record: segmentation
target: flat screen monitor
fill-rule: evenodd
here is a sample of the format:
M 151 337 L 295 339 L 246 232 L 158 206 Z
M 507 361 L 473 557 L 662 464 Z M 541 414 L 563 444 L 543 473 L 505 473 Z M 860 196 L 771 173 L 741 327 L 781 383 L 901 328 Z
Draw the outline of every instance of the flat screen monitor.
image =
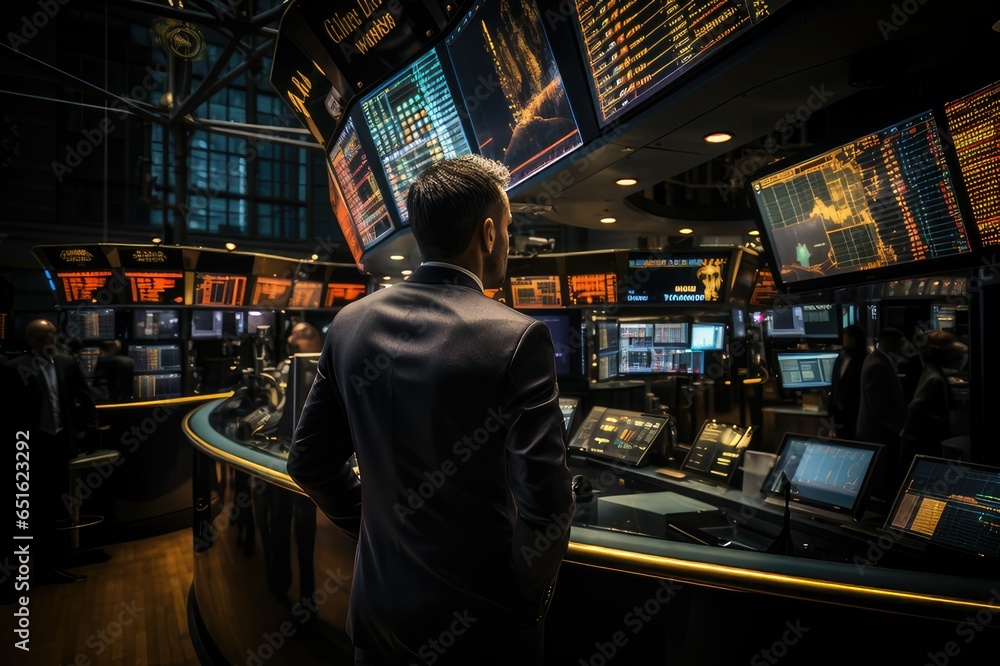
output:
M 769 337 L 786 338 L 795 338 L 806 337 L 805 312 L 802 306 L 796 305 L 794 306 L 777 306 L 765 312 L 765 332 Z
M 720 351 L 724 349 L 725 345 L 725 338 L 726 326 L 722 323 L 712 323 L 696 322 L 691 325 L 691 343 L 690 348 L 695 351 Z
M 80 338 L 82 340 L 111 340 L 115 338 L 115 311 L 111 309 L 89 309 L 85 310 L 71 310 L 67 311 L 65 320 L 64 331 L 67 336 Z
M 540 14 L 533 0 L 511 0 L 503 3 L 480 2 L 459 24 L 447 41 L 448 50 L 462 94 L 465 112 L 473 128 L 480 154 L 505 164 L 510 172 L 510 187 L 514 187 L 549 164 L 583 145 L 583 140 L 570 104 L 563 81 L 544 30 Z M 490 88 L 484 92 L 484 80 Z
M 293 308 L 304 308 L 313 309 L 319 307 L 322 299 L 323 283 L 312 281 L 300 281 L 295 282 L 289 302 L 288 307 Z
M 833 379 L 833 368 L 839 353 L 833 351 L 776 351 L 778 377 L 782 387 L 787 390 L 804 390 L 830 387 Z
M 724 292 L 727 282 L 727 269 L 729 262 L 729 252 L 680 253 L 661 253 L 629 252 L 622 302 L 632 304 L 682 304 L 716 302 L 723 302 L 727 296 Z
M 128 356 L 134 360 L 134 372 L 139 373 L 179 370 L 182 368 L 182 357 L 180 345 L 131 345 L 128 350 Z
M 113 274 L 108 270 L 94 270 L 90 271 L 62 272 L 56 273 L 56 281 L 59 286 L 55 292 L 61 303 L 70 305 L 77 304 L 106 303 L 110 302 L 97 298 L 104 292 L 111 293 L 105 288 Z
M 840 338 L 840 322 L 836 304 L 804 304 L 802 308 L 804 334 L 805 338 Z
M 223 339 L 223 311 L 219 310 L 194 310 L 191 314 L 191 339 L 195 340 L 214 339 Z
M 561 282 L 561 277 L 557 275 L 547 276 L 519 277 L 510 277 L 512 304 L 513 308 L 544 308 L 559 307 L 563 306 Z
M 144 400 L 180 397 L 182 392 L 181 373 L 165 373 L 163 374 L 141 374 L 133 376 L 133 395 L 135 400 Z
M 892 533 L 909 537 L 927 545 L 938 546 L 969 555 L 996 560 L 1000 555 L 1000 468 L 921 455 L 917 455 L 913 460 L 885 523 L 884 528 Z
M 574 330 L 570 313 L 551 313 L 531 315 L 536 319 L 546 324 L 550 331 L 554 348 L 555 358 L 555 364 L 557 375 L 569 375 L 577 369 L 580 356 L 581 341 L 578 329 Z
M 250 334 L 256 334 L 259 327 L 268 326 L 272 337 L 276 334 L 276 317 L 274 311 L 260 311 L 252 310 L 247 313 L 247 325 L 246 332 Z
M 471 153 L 470 147 L 463 130 L 458 110 L 460 106 L 449 87 L 437 51 L 431 50 L 415 62 L 400 75 L 361 102 L 363 113 L 388 183 L 392 200 L 402 221 L 408 220 L 406 198 L 410 185 L 419 173 L 430 163 Z
M 329 156 L 333 172 L 339 186 L 353 223 L 364 248 L 368 248 L 394 229 L 386 207 L 385 199 L 372 171 L 371 163 L 361 143 L 352 118 L 348 118 Z
M 602 273 L 600 274 L 572 275 L 567 276 L 569 305 L 583 305 L 617 303 L 617 276 L 612 273 Z
M 270 277 L 260 276 L 255 278 L 254 285 L 249 305 L 255 307 L 282 309 L 286 307 L 290 299 L 292 291 L 292 280 L 288 278 Z
M 165 305 L 174 304 L 183 305 L 185 301 L 185 292 L 184 274 L 180 271 L 125 271 L 124 275 L 129 284 L 131 304 L 161 304 Z
M 704 0 L 682 3 L 643 2 L 597 3 L 586 0 L 575 0 L 575 15 L 598 117 L 602 124 L 607 124 L 628 110 L 640 105 L 693 68 L 702 64 L 790 0 L 768 0 L 749 3 L 736 0 L 708 1 Z
M 972 215 L 978 228 L 980 243 L 986 246 L 1000 245 L 1000 180 L 996 175 L 1000 166 L 1000 81 L 962 98 L 945 104 L 945 113 L 955 151 L 958 159 L 960 175 L 970 202 Z
M 367 287 L 363 284 L 343 283 L 328 283 L 326 294 L 324 300 L 324 307 L 333 307 L 343 305 L 357 300 L 365 295 Z
M 675 362 L 679 354 L 689 352 L 691 341 L 691 322 L 677 322 L 646 320 L 620 320 L 618 328 L 619 354 L 619 373 L 623 375 L 677 372 L 687 372 L 688 368 L 678 369 Z
M 240 307 L 244 305 L 247 285 L 247 277 L 240 275 L 214 274 L 208 273 L 196 273 L 194 289 L 194 304 L 202 306 L 233 307 Z
M 133 316 L 133 333 L 136 340 L 176 339 L 180 337 L 180 319 L 178 310 L 170 309 L 165 310 L 157 309 L 136 309 Z
M 877 444 L 791 433 L 785 433 L 778 451 L 778 456 L 761 489 L 767 502 L 780 504 L 784 502 L 784 490 L 782 474 L 787 478 L 790 490 L 790 506 L 808 511 L 820 516 L 843 521 L 854 519 L 862 513 L 870 491 L 870 483 L 882 446 Z
M 585 454 L 596 458 L 620 462 L 637 467 L 643 464 L 654 443 L 663 431 L 666 423 L 666 417 L 644 414 L 637 412 L 601 407 L 594 407 L 588 416 L 587 422 L 578 429 L 569 446 L 570 450 Z
M 751 181 L 752 198 L 776 266 L 775 277 L 787 287 L 802 284 L 812 286 L 857 280 L 863 274 L 873 278 L 908 264 L 952 258 L 972 252 L 934 116 L 928 111 L 802 162 Z
M 751 442 L 753 434 L 753 427 L 718 421 L 713 418 L 704 422 L 681 466 L 682 471 L 719 485 L 730 485 L 741 462 L 743 452 Z

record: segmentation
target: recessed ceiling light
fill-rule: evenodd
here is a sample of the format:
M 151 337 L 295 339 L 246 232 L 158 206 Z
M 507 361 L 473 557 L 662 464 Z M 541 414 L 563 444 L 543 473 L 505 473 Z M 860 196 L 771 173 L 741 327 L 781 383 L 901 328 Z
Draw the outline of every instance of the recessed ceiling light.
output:
M 383 279 L 385 281 L 391 280 L 391 276 L 383 276 L 382 280 Z
M 232 251 L 236 249 L 236 244 L 232 242 L 227 242 L 224 247 L 229 251 Z
M 315 261 L 319 259 L 319 255 L 315 253 L 312 253 L 310 257 L 312 261 Z
M 622 178 L 615 181 L 617 185 L 624 186 L 632 186 L 637 184 L 637 180 L 633 178 Z
M 714 132 L 703 136 L 704 140 L 709 143 L 723 143 L 728 141 L 732 139 L 733 135 L 727 132 Z
M 677 231 L 681 234 L 691 234 L 693 233 L 693 229 L 689 228 L 682 228 Z
M 413 271 L 409 269 L 401 271 L 401 273 L 402 275 L 407 276 L 411 275 Z
M 756 229 L 753 229 L 748 232 L 749 235 L 754 236 L 758 236 L 760 232 Z
M 390 255 L 389 259 L 397 261 L 402 261 L 405 257 L 402 255 L 397 254 L 393 255 Z
M 599 220 L 603 224 L 612 224 L 616 222 L 616 218 L 612 217 L 604 217 Z

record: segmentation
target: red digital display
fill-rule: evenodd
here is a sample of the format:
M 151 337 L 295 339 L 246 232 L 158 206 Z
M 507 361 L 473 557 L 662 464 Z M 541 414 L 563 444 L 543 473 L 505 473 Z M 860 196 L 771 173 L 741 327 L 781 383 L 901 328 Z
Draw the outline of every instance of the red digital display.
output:
M 323 282 L 316 282 L 300 281 L 295 283 L 288 307 L 295 308 L 315 308 L 319 307 L 321 300 L 323 286 Z
M 126 271 L 125 275 L 129 282 L 132 302 L 148 304 L 184 304 L 184 277 L 182 272 L 134 272 Z
M 195 292 L 195 305 L 239 307 L 243 305 L 247 286 L 247 277 L 234 275 L 197 273 L 196 277 Z
M 288 278 L 266 277 L 258 277 L 255 281 L 250 305 L 271 308 L 282 308 L 286 307 L 290 297 L 292 288 L 292 280 Z
M 343 283 L 328 283 L 324 307 L 332 307 L 346 304 L 357 300 L 365 295 L 365 285 L 361 284 Z
M 89 271 L 57 273 L 56 277 L 61 284 L 63 297 L 67 303 L 87 303 L 96 302 L 95 292 L 105 287 L 107 281 L 111 276 L 111 271 Z

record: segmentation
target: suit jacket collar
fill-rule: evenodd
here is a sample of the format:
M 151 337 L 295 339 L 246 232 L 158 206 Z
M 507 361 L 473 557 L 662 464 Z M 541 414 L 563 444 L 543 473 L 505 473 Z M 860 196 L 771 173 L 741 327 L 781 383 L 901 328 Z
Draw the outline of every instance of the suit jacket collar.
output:
M 482 294 L 479 286 L 473 278 L 461 271 L 444 266 L 432 265 L 422 265 L 416 269 L 407 282 L 416 283 L 468 287 Z

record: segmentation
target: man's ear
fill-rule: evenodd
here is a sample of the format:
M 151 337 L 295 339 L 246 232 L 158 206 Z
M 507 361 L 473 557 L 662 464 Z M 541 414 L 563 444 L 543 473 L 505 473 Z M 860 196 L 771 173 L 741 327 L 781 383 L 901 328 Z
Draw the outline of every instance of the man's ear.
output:
M 491 216 L 484 220 L 482 227 L 482 236 L 487 253 L 491 252 L 495 242 L 496 242 L 496 231 L 495 224 Z

